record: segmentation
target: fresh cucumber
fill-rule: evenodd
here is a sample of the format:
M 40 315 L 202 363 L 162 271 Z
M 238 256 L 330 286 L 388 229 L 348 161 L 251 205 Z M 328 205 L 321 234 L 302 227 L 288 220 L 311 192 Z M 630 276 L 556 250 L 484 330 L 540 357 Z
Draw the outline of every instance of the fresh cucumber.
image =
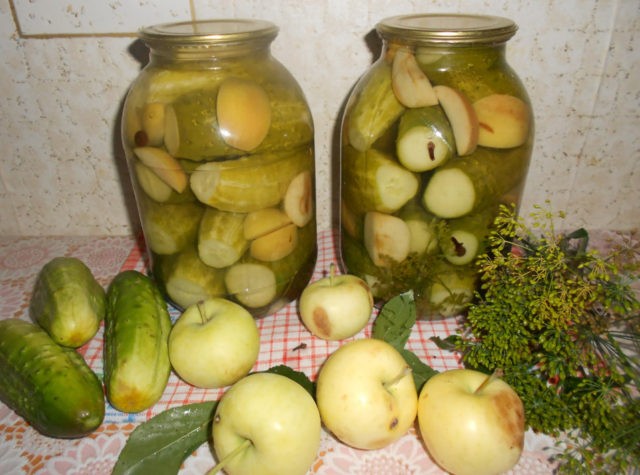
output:
M 15 318 L 0 320 L 0 399 L 43 435 L 60 438 L 75 438 L 87 435 L 99 427 L 104 418 L 105 410 L 104 397 L 101 382 L 89 367 L 81 355 L 73 349 L 60 346 L 39 326 L 29 322 Z
M 80 260 L 74 257 L 57 257 L 47 262 L 38 275 L 30 303 L 29 311 L 33 320 L 43 327 L 56 343 L 68 347 L 77 348 L 89 341 L 96 334 L 105 314 L 105 292 L 102 286 L 97 282 L 89 268 Z
M 107 397 L 112 406 L 123 412 L 134 413 L 142 411 L 150 407 L 160 399 L 166 386 L 170 372 L 170 364 L 168 354 L 168 338 L 171 327 L 171 322 L 166 303 L 156 285 L 150 278 L 135 270 L 129 270 L 120 273 L 113 279 L 107 292 L 107 311 L 105 319 L 104 366 Z

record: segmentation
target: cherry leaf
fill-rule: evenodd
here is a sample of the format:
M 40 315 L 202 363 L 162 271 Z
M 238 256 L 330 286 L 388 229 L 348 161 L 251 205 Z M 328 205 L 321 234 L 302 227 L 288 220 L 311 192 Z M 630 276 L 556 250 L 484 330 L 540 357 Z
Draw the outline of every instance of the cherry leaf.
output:
M 209 439 L 210 427 L 218 401 L 210 401 L 185 405 L 169 409 L 140 424 L 130 435 L 125 446 L 121 452 L 111 475 L 132 475 L 136 474 L 173 475 L 177 474 L 183 461 L 199 447 Z

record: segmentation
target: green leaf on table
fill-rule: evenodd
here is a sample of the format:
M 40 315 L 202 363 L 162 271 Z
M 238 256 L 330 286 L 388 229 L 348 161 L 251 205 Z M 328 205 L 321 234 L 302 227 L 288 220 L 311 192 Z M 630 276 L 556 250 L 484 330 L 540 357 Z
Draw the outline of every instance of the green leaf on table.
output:
M 415 385 L 418 392 L 429 378 L 439 372 L 420 360 L 416 354 L 405 348 L 413 327 L 416 322 L 416 307 L 413 291 L 408 291 L 390 299 L 382 308 L 375 320 L 372 332 L 372 337 L 386 341 L 399 351 L 411 369 Z
M 409 350 L 404 349 L 400 352 L 411 369 L 417 392 L 419 393 L 422 387 L 430 378 L 438 373 L 438 371 L 425 364 L 418 356 Z
M 162 412 L 138 426 L 130 435 L 125 446 L 121 452 L 111 475 L 155 474 L 153 475 L 177 474 L 183 461 L 199 447 L 208 441 L 211 422 L 214 416 L 217 400 L 174 407 Z
M 375 320 L 372 331 L 372 337 L 383 340 L 390 344 L 399 351 L 402 351 L 410 335 L 412 328 L 416 321 L 416 309 L 414 295 L 412 291 L 408 291 L 392 298 L 383 306 Z
M 315 399 L 315 386 L 313 382 L 307 377 L 305 373 L 297 371 L 285 365 L 277 365 L 272 367 L 265 371 L 266 372 L 278 374 L 289 378 L 298 383 Z

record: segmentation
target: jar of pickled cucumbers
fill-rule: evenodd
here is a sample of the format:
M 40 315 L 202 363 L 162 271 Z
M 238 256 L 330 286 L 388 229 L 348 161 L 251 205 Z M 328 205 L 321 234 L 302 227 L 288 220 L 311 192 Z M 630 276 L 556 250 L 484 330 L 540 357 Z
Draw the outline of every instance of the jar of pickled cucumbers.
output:
M 357 83 L 348 101 L 342 123 L 340 247 L 344 270 L 365 278 L 380 302 L 402 292 L 413 290 L 420 318 L 438 318 L 461 314 L 472 298 L 479 279 L 474 261 L 486 247 L 486 238 L 501 204 L 518 208 L 528 168 L 533 142 L 533 116 L 530 101 L 521 81 L 505 60 L 506 44 L 518 28 L 510 19 L 487 16 L 447 14 L 420 14 L 387 18 L 375 27 L 383 43 L 382 54 Z
M 221 297 L 237 301 L 257 317 L 269 314 L 296 298 L 310 279 L 316 260 L 316 223 L 314 207 L 314 128 L 309 108 L 300 86 L 284 66 L 271 55 L 270 46 L 278 32 L 277 26 L 265 21 L 232 19 L 164 24 L 141 29 L 140 38 L 150 49 L 149 62 L 132 85 L 124 105 L 122 125 L 123 142 L 153 276 L 169 301 L 180 310 L 206 298 Z

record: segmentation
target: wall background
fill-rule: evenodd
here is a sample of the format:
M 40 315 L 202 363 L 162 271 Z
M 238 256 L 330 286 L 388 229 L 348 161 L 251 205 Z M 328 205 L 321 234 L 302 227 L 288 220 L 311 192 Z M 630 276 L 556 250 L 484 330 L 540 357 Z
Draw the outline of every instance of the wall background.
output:
M 393 0 L 170 0 L 100 1 L 0 0 L 0 235 L 124 235 L 136 230 L 138 225 L 119 143 L 119 113 L 126 92 L 146 58 L 147 51 L 136 41 L 136 30 L 149 24 L 215 17 L 242 17 L 270 19 L 281 28 L 272 48 L 273 54 L 289 68 L 307 94 L 316 126 L 318 217 L 320 230 L 332 226 L 332 164 L 341 108 L 355 82 L 376 57 L 375 23 L 387 16 L 418 12 L 458 12 L 494 14 L 512 18 L 521 28 L 508 45 L 508 59 L 528 88 L 536 114 L 536 143 L 523 203 L 523 214 L 549 199 L 553 208 L 568 213 L 563 226 L 623 230 L 640 228 L 640 3 L 636 0 Z

